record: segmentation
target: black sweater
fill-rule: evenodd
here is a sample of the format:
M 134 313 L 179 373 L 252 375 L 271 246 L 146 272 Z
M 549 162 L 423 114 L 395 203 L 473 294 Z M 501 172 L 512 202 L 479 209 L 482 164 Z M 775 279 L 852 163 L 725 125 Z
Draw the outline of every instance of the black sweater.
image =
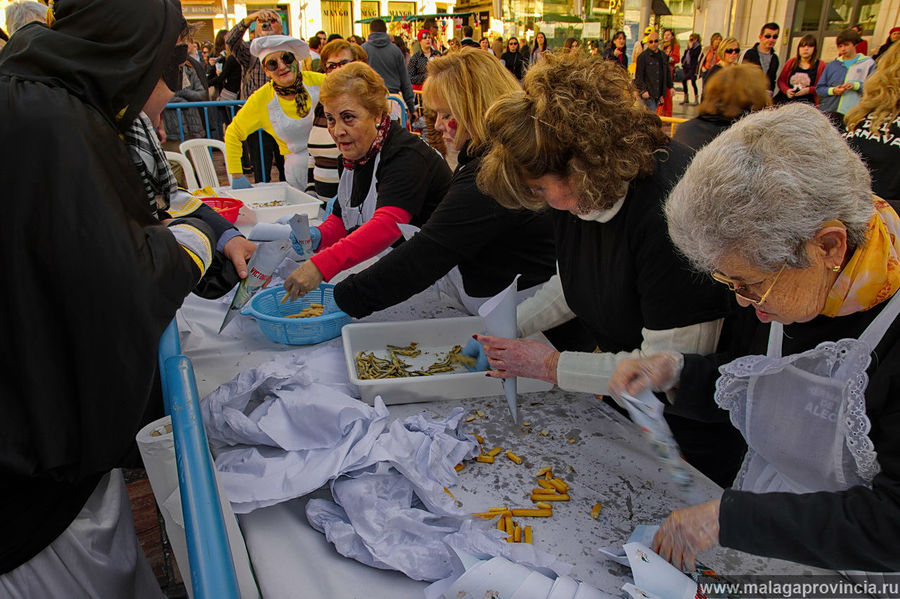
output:
M 728 489 L 723 496 L 720 511 L 720 544 L 754 554 L 784 559 L 829 569 L 857 569 L 867 571 L 900 571 L 900 552 L 897 540 L 900 536 L 900 324 L 899 320 L 894 323 L 876 348 L 868 369 L 869 383 L 866 389 L 866 411 L 872 425 L 869 435 L 877 451 L 881 472 L 874 477 L 872 490 L 860 485 L 841 492 L 822 492 L 806 494 L 776 493 L 757 494 Z M 704 357 L 686 355 L 675 404 L 683 409 L 693 405 L 703 411 L 711 401 L 719 366 L 741 355 L 764 354 L 770 325 L 759 323 L 752 310 L 743 309 L 730 334 L 734 340 L 732 352 Z M 821 342 L 858 337 L 885 305 L 870 310 L 836 318 L 820 316 L 809 322 L 786 325 L 784 329 L 783 355 L 796 354 L 813 348 Z
M 424 290 L 458 264 L 466 293 L 473 297 L 489 297 L 504 289 L 520 272 L 519 288 L 526 289 L 544 282 L 554 273 L 555 254 L 549 213 L 505 209 L 477 188 L 475 180 L 481 156 L 469 157 L 465 148 L 459 154 L 459 163 L 446 194 L 420 232 L 361 273 L 349 277 L 335 286 L 334 296 L 340 308 L 352 316 L 360 318 L 398 303 Z

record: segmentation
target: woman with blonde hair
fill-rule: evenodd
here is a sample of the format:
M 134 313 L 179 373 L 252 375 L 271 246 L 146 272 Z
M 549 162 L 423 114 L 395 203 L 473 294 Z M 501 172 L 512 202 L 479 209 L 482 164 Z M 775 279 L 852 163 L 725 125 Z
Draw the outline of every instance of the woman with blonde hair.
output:
M 723 317 L 728 313 L 728 296 L 712 282 L 693 277 L 667 236 L 661 205 L 691 159 L 692 151 L 663 134 L 659 118 L 634 102 L 636 91 L 626 71 L 613 63 L 573 55 L 550 55 L 526 74 L 523 91 L 504 96 L 492 106 L 486 117 L 486 134 L 491 143 L 478 177 L 479 188 L 508 208 L 550 211 L 554 225 L 558 272 L 535 295 L 519 305 L 516 318 L 521 337 L 579 317 L 591 334 L 598 352 L 560 352 L 538 341 L 479 336 L 492 369 L 488 375 L 500 378 L 523 376 L 552 382 L 567 390 L 607 395 L 607 381 L 619 360 L 673 346 L 703 354 L 715 350 Z M 684 420 L 673 405 L 667 409 L 667 418 L 688 460 L 718 482 L 735 476 L 744 447 L 723 413 L 709 412 L 706 422 Z
M 769 93 L 769 80 L 757 65 L 741 64 L 723 71 L 704 88 L 704 98 L 698 109 L 699 116 L 681 124 L 676 129 L 673 138 L 697 151 L 746 114 L 769 106 L 773 103 Z
M 738 62 L 740 54 L 740 43 L 735 37 L 728 37 L 720 42 L 716 52 L 718 60 L 707 72 L 704 82 L 708 83 L 711 77 L 717 73 L 723 68 L 735 66 Z
M 447 145 L 459 150 L 458 165 L 446 194 L 430 218 L 417 234 L 364 271 L 337 284 L 334 296 L 341 309 L 355 317 L 362 317 L 403 301 L 437 281 L 438 291 L 459 307 L 474 315 L 485 300 L 502 290 L 520 273 L 519 289 L 531 290 L 551 277 L 555 269 L 550 214 L 507 209 L 480 191 L 475 182 L 489 138 L 485 128 L 485 114 L 497 98 L 520 89 L 516 80 L 494 57 L 483 51 L 466 48 L 429 62 L 423 94 L 426 103 L 437 112 L 436 129 L 441 132 Z
M 872 175 L 872 187 L 875 194 L 886 200 L 900 203 L 900 148 L 896 141 L 900 136 L 900 64 L 900 44 L 895 44 L 880 57 L 877 68 L 866 81 L 863 96 L 859 103 L 848 112 L 844 119 L 846 131 L 845 136 L 852 148 L 862 155 Z
M 338 146 L 344 169 L 338 185 L 337 198 L 332 214 L 318 227 L 311 227 L 314 255 L 295 270 L 283 284 L 291 299 L 302 296 L 342 271 L 384 251 L 401 237 L 398 223 L 419 225 L 425 222 L 446 190 L 451 174 L 443 159 L 420 139 L 391 119 L 384 80 L 368 65 L 354 61 L 330 73 L 322 84 L 320 96 L 329 132 Z M 304 248 L 295 243 L 295 249 L 302 253 Z

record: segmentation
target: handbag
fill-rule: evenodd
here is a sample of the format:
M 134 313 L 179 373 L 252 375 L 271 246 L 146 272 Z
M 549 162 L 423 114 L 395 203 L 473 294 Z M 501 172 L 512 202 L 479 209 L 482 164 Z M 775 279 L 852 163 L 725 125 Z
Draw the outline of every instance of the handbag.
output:
M 684 70 L 680 64 L 676 64 L 674 68 L 673 77 L 673 81 L 676 83 L 681 83 L 685 81 L 685 75 Z

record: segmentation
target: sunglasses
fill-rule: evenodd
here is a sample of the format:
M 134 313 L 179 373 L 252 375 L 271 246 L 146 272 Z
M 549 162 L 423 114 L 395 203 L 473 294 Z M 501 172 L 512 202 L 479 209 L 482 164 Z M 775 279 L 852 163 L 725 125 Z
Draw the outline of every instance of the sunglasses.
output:
M 430 35 L 426 34 L 423 34 L 421 37 L 421 39 L 430 39 Z
M 736 54 L 740 52 L 740 49 L 738 48 L 730 48 L 732 49 L 728 49 L 724 50 L 724 53 L 727 54 Z
M 268 57 L 263 64 L 265 70 L 272 72 L 277 71 L 279 58 L 273 57 Z M 283 52 L 280 57 L 280 60 L 286 67 L 294 63 L 296 59 L 292 53 L 288 52 Z
M 510 42 L 509 45 L 513 46 L 517 46 L 519 45 L 518 42 Z
M 325 67 L 325 74 L 329 73 L 349 63 L 354 61 L 349 59 L 345 59 L 337 62 L 326 62 Z
M 779 36 L 779 34 L 765 34 L 762 36 L 766 39 L 775 39 L 777 40 Z
M 658 44 L 659 42 L 659 40 L 648 40 L 647 44 Z
M 711 275 L 714 280 L 725 285 L 738 297 L 748 302 L 757 307 L 762 305 L 770 294 L 782 273 L 785 269 L 787 265 L 783 265 L 774 278 L 766 291 L 761 296 L 757 296 L 750 291 L 748 286 L 742 283 L 738 283 L 718 272 L 712 272 Z

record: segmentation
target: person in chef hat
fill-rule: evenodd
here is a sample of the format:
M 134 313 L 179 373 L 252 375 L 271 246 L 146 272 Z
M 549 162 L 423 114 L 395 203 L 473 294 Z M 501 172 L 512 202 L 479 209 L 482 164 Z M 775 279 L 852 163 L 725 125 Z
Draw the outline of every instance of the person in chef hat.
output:
M 248 98 L 245 104 L 237 113 L 225 132 L 226 164 L 234 189 L 244 189 L 252 186 L 243 174 L 240 159 L 242 151 L 241 142 L 258 129 L 262 129 L 274 137 L 285 160 L 286 181 L 298 190 L 305 191 L 308 179 L 308 138 L 313 125 L 314 112 L 319 96 L 319 87 L 325 78 L 324 74 L 300 70 L 300 62 L 309 56 L 309 46 L 305 41 L 284 35 L 269 35 L 254 39 L 250 48 L 251 54 L 259 59 L 268 81 Z

